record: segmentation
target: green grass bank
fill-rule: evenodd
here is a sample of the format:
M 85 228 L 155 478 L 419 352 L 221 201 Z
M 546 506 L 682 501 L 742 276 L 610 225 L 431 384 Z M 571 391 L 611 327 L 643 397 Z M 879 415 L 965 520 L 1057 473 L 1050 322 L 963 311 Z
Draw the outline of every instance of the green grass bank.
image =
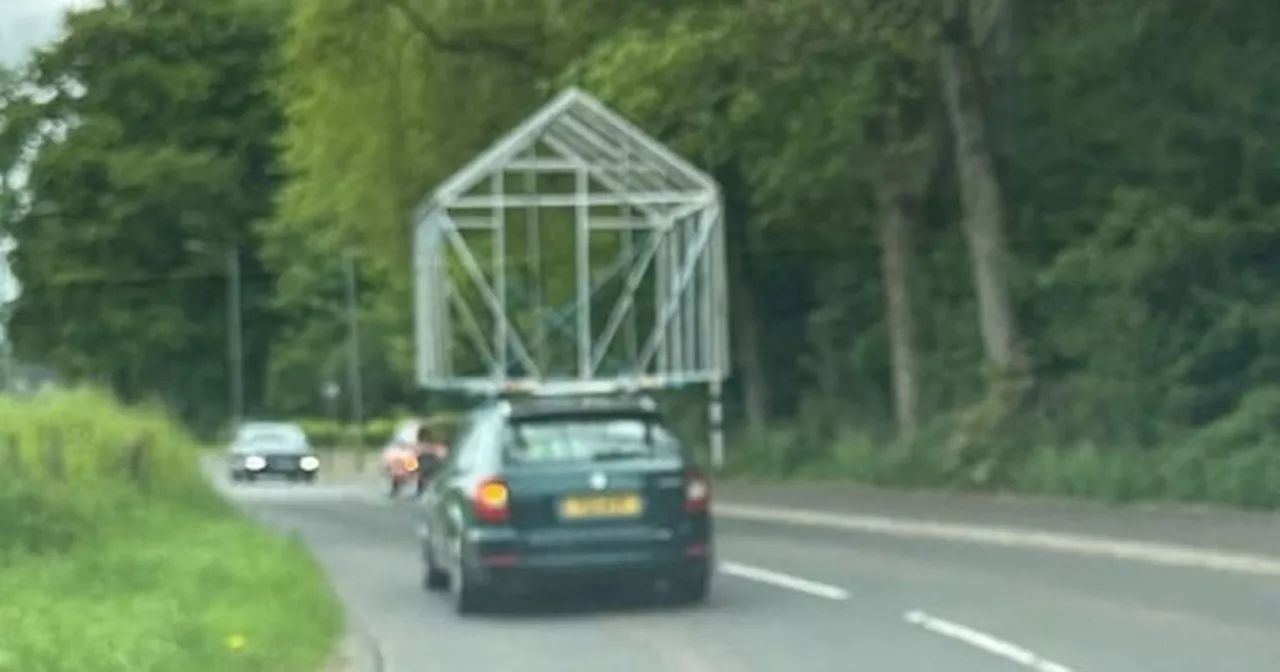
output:
M 200 476 L 197 443 L 159 408 L 126 408 L 103 395 L 82 389 L 26 400 L 0 400 L 0 672 L 315 672 L 329 655 L 341 632 L 343 613 L 324 575 L 299 542 L 279 538 L 256 525 L 215 494 Z

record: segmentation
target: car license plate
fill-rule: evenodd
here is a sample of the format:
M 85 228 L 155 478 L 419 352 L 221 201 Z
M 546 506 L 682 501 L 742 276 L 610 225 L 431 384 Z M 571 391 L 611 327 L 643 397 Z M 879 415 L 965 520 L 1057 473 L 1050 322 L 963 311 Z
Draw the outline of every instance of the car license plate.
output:
M 642 510 L 642 500 L 637 494 L 628 495 L 572 497 L 563 500 L 561 508 L 562 517 L 570 519 L 593 518 L 625 518 L 638 516 Z

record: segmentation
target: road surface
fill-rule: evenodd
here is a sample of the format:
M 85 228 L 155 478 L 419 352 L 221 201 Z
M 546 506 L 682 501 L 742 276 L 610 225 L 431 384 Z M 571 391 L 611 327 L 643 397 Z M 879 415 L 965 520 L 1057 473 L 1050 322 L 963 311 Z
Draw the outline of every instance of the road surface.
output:
M 305 538 L 325 567 L 354 617 L 377 638 L 386 672 L 480 669 L 490 672 L 653 672 L 744 672 L 793 670 L 867 670 L 871 672 L 1271 672 L 1280 669 L 1280 586 L 1275 577 L 1237 575 L 936 540 L 915 540 L 846 531 L 721 520 L 717 526 L 722 565 L 709 605 L 681 610 L 629 596 L 564 597 L 498 615 L 461 619 L 452 614 L 445 597 L 423 592 L 408 502 L 390 503 L 368 486 L 337 485 L 299 486 L 260 484 L 230 488 L 233 498 L 266 523 Z M 1115 524 L 1114 516 L 1081 510 L 1077 517 L 1094 516 L 1102 528 Z M 1034 525 L 1035 510 L 1023 510 L 1021 523 Z M 1211 518 L 1182 523 L 1213 528 Z

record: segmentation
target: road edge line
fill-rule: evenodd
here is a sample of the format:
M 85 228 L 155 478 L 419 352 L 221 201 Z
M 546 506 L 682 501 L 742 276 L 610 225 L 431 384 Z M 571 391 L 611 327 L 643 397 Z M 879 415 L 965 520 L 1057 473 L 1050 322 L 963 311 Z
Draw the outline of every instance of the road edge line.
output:
M 1254 554 L 1227 552 L 1182 545 L 1130 541 L 1109 537 L 1054 532 L 1043 529 L 951 523 L 933 520 L 856 514 L 840 514 L 822 511 L 727 503 L 713 504 L 713 516 L 744 521 L 839 530 L 913 539 L 928 539 L 1081 555 L 1156 565 L 1260 576 L 1280 576 L 1280 557 Z

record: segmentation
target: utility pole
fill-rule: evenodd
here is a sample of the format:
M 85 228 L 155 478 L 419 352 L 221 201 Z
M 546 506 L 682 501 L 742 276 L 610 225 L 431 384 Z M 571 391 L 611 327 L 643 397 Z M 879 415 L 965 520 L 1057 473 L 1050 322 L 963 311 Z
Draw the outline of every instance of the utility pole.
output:
M 352 407 L 353 436 L 357 437 L 361 448 L 364 443 L 362 383 L 357 295 L 355 256 L 349 252 L 345 255 L 346 310 L 348 325 L 348 373 Z
M 229 246 L 227 251 L 228 335 L 228 364 L 230 380 L 230 410 L 233 427 L 244 420 L 244 403 L 243 360 L 240 251 L 237 246 Z

